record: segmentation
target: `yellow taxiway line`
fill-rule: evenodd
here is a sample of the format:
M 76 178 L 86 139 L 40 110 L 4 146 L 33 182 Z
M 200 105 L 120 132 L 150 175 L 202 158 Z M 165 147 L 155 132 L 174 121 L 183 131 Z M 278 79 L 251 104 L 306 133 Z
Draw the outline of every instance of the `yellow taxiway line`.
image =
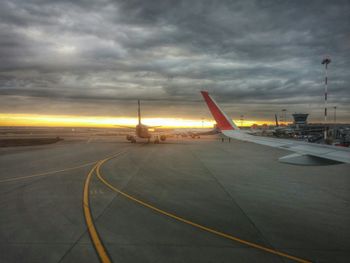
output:
M 101 262 L 104 263 L 110 263 L 112 262 L 108 254 L 106 249 L 103 244 L 99 235 L 96 229 L 92 215 L 90 207 L 89 190 L 90 183 L 95 170 L 98 165 L 102 162 L 104 162 L 112 158 L 119 156 L 125 152 L 120 152 L 112 156 L 97 162 L 87 175 L 84 185 L 83 194 L 83 208 L 84 216 L 88 231 L 92 242 Z
M 249 241 L 247 241 L 229 234 L 227 234 L 217 230 L 211 228 L 191 221 L 156 207 L 151 204 L 141 200 L 126 193 L 118 189 L 112 185 L 102 177 L 100 169 L 103 164 L 114 157 L 110 157 L 103 160 L 97 163 L 92 171 L 96 169 L 97 176 L 102 183 L 112 190 L 120 194 L 128 199 L 133 201 L 160 214 L 164 215 L 173 219 L 213 234 L 254 248 L 260 250 L 285 258 L 292 260 L 296 262 L 305 263 L 311 263 L 311 261 L 287 254 L 283 252 L 260 245 Z M 108 261 L 101 261 L 104 262 L 110 262 Z
M 83 207 L 84 215 L 89 234 L 95 249 L 102 263 L 110 263 L 111 261 L 109 257 L 105 248 L 104 247 L 95 227 L 92 216 L 89 203 L 89 186 L 91 179 L 92 176 L 96 168 L 96 166 L 100 163 L 97 163 L 90 171 L 85 181 L 83 193 Z
M 58 173 L 69 171 L 92 165 L 93 164 L 94 164 L 101 160 L 98 160 L 90 162 L 87 163 L 72 167 L 70 167 L 58 170 L 51 171 L 40 173 L 30 175 L 26 176 L 17 177 L 4 179 L 0 180 L 0 183 L 10 182 L 15 181 L 27 179 L 44 176 L 47 176 L 52 175 Z M 114 158 L 114 155 L 113 156 Z
M 26 179 L 38 177 L 44 176 L 51 175 L 58 173 L 72 170 L 88 166 L 96 163 L 98 161 L 95 161 L 91 162 L 76 166 L 63 169 L 52 171 L 41 173 L 25 176 L 11 178 L 0 180 L 0 183 L 9 182 Z

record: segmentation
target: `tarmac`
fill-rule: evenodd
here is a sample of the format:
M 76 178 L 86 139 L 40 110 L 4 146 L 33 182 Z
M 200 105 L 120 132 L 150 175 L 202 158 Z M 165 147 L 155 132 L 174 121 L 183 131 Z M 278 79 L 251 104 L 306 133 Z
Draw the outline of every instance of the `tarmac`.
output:
M 81 140 L 64 141 L 49 145 L 0 148 L 0 262 L 106 262 L 100 253 L 102 249 L 110 261 L 117 262 L 349 262 L 350 254 L 350 165 L 316 166 L 294 166 L 277 162 L 278 158 L 291 152 L 250 143 L 234 141 L 223 143 L 215 137 L 196 139 L 172 139 L 161 144 L 129 143 L 122 138 L 100 137 Z M 91 234 L 92 229 L 96 229 L 97 237 Z M 86 220 L 91 212 L 91 224 Z M 87 180 L 89 172 L 92 180 Z M 102 244 L 96 246 L 98 239 Z

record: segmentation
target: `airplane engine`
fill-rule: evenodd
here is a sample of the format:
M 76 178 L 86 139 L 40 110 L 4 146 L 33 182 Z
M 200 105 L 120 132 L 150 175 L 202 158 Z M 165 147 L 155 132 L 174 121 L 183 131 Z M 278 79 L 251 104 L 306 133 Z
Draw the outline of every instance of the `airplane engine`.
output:
M 161 141 L 165 141 L 166 140 L 166 136 L 165 135 L 161 135 L 160 138 Z
M 131 135 L 127 135 L 126 138 L 127 140 L 133 143 L 137 142 L 136 141 L 136 138 L 135 137 Z

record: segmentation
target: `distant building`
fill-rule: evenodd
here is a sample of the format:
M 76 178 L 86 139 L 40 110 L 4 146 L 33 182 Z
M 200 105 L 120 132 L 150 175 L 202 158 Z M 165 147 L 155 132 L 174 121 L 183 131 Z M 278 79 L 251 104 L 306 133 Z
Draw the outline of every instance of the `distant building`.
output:
M 307 119 L 309 114 L 301 113 L 296 113 L 292 114 L 292 115 L 294 119 L 294 124 L 296 127 L 305 126 L 307 125 Z

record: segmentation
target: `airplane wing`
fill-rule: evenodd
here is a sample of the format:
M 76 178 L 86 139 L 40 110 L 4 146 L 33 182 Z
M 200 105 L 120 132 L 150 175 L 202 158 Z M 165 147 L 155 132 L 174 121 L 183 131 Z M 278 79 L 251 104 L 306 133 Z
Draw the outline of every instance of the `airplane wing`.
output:
M 133 126 L 119 125 L 113 125 L 116 127 L 122 128 L 133 129 L 133 131 L 136 127 L 137 126 Z
M 286 163 L 300 165 L 326 165 L 344 163 L 350 163 L 350 149 L 341 147 L 326 145 L 315 144 L 301 141 L 255 136 L 241 131 L 235 124 L 220 108 L 212 97 L 206 91 L 202 91 L 201 93 L 212 115 L 217 123 L 217 127 L 221 130 L 224 135 L 231 138 L 243 141 L 251 142 L 267 146 L 288 150 L 296 153 L 289 155 L 279 158 L 279 161 Z

